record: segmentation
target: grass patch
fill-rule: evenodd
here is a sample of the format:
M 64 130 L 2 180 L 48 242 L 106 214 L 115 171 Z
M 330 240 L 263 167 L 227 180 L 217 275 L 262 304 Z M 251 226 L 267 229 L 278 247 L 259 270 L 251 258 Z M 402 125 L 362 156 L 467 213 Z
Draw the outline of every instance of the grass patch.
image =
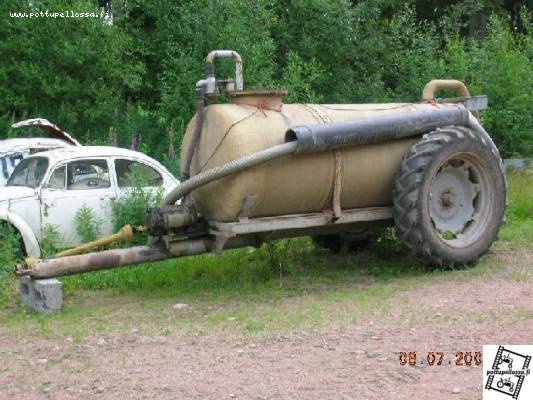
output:
M 327 251 L 316 248 L 309 237 L 277 242 L 275 246 L 264 245 L 258 249 L 236 249 L 215 257 L 209 255 L 171 260 L 129 268 L 97 272 L 63 278 L 66 302 L 64 311 L 58 315 L 43 316 L 34 314 L 20 305 L 4 310 L 4 323 L 10 332 L 30 332 L 47 337 L 68 336 L 80 341 L 88 332 L 127 332 L 132 323 L 146 335 L 160 335 L 177 330 L 192 334 L 204 331 L 258 333 L 272 334 L 293 329 L 314 330 L 333 321 L 342 325 L 376 313 L 384 314 L 387 308 L 386 301 L 395 294 L 413 287 L 414 283 L 405 284 L 408 279 L 425 276 L 423 269 L 409 262 L 402 247 L 392 252 L 382 250 L 396 245 L 388 233 L 385 239 L 373 243 L 370 249 L 355 254 L 347 253 L 332 255 Z M 176 313 L 171 307 L 177 302 L 190 304 L 186 312 Z
M 370 250 L 355 254 L 330 255 L 327 251 L 316 249 L 308 238 L 301 238 L 288 241 L 288 245 L 298 250 L 298 255 L 292 253 L 286 256 L 282 266 L 272 263 L 267 244 L 258 249 L 241 249 L 229 251 L 219 256 L 206 255 L 197 257 L 171 260 L 158 263 L 146 264 L 136 268 L 99 272 L 63 278 L 67 295 L 82 289 L 111 289 L 121 294 L 132 293 L 163 298 L 192 297 L 196 299 L 229 300 L 242 299 L 253 300 L 265 297 L 266 291 L 271 300 L 330 290 L 336 290 L 359 283 L 374 283 L 378 281 L 387 281 L 395 277 L 422 274 L 423 270 L 404 261 L 375 257 Z
M 317 248 L 309 238 L 305 237 L 265 244 L 258 249 L 248 248 L 227 251 L 220 255 L 204 255 L 145 264 L 137 267 L 95 272 L 86 274 L 62 278 L 66 292 L 82 289 L 114 289 L 121 293 L 132 292 L 147 292 L 165 297 L 180 294 L 192 294 L 201 297 L 206 295 L 210 297 L 217 296 L 236 297 L 260 295 L 266 288 L 281 288 L 288 293 L 297 293 L 305 291 L 307 287 L 334 286 L 353 283 L 353 279 L 359 279 L 364 276 L 385 281 L 400 276 L 423 274 L 423 268 L 412 264 L 393 235 L 389 229 L 371 244 L 369 250 L 353 254 L 348 252 L 334 255 L 325 250 Z
M 0 310 L 8 305 L 14 293 L 17 280 L 13 272 L 13 267 L 17 260 L 17 255 L 19 255 L 21 251 L 21 239 L 10 224 L 0 221 Z
M 500 239 L 513 243 L 506 243 L 516 246 L 524 246 L 530 249 L 533 248 L 533 171 L 510 171 L 508 174 L 509 187 L 508 188 L 508 206 L 506 214 L 506 223 L 502 228 L 500 232 Z
M 455 271 L 427 271 L 410 260 L 405 249 L 390 229 L 385 231 L 364 250 L 354 253 L 345 252 L 334 255 L 317 247 L 306 237 L 266 244 L 258 249 L 246 248 L 227 251 L 220 255 L 205 255 L 146 264 L 136 267 L 96 272 L 63 278 L 66 302 L 64 311 L 60 315 L 42 316 L 30 312 L 15 301 L 16 295 L 12 274 L 0 271 L 0 317 L 10 332 L 31 332 L 48 337 L 70 336 L 77 342 L 90 332 L 128 332 L 132 325 L 149 335 L 165 335 L 178 330 L 193 334 L 203 331 L 258 333 L 273 333 L 294 330 L 313 330 L 334 323 L 341 326 L 371 316 L 375 318 L 386 316 L 393 302 L 401 303 L 402 293 L 430 282 L 454 280 L 462 281 L 479 277 L 500 275 L 511 280 L 531 280 L 529 272 L 515 268 L 509 276 L 503 257 L 485 257 L 473 268 Z M 509 176 L 509 206 L 507 212 L 507 223 L 501 230 L 501 240 L 494 247 L 507 255 L 506 249 L 531 249 L 533 233 L 533 176 L 527 173 L 511 172 Z M 176 301 L 190 305 L 185 311 L 176 312 L 171 308 Z

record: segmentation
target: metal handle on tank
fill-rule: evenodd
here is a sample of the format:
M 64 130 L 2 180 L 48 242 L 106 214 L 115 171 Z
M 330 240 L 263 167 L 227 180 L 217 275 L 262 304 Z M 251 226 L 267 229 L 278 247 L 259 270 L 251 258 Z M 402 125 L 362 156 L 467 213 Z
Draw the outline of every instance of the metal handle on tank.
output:
M 449 90 L 455 92 L 458 96 L 465 97 L 470 97 L 470 94 L 466 86 L 462 81 L 456 80 L 447 80 L 442 79 L 438 80 L 432 80 L 426 84 L 423 90 L 422 99 L 425 101 L 429 101 L 434 100 L 436 92 L 443 90 Z

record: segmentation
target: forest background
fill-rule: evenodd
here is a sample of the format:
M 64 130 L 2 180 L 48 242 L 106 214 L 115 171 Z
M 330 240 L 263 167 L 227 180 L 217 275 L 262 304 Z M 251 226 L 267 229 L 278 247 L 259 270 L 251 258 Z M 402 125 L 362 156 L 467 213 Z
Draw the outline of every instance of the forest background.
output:
M 107 2 L 94 0 L 48 1 L 3 0 L 0 5 L 0 138 L 16 136 L 17 132 L 8 128 L 12 122 L 26 118 L 43 117 L 55 123 L 86 144 L 112 144 L 129 147 L 135 137 L 140 137 L 140 150 L 160 160 L 177 173 L 180 142 L 186 126 L 195 112 L 194 85 L 204 74 L 203 59 L 210 50 L 228 48 L 243 54 L 245 87 L 284 88 L 290 90 L 285 102 L 336 103 L 419 101 L 423 86 L 433 78 L 463 79 L 473 94 L 488 94 L 490 108 L 482 113 L 483 125 L 493 136 L 504 157 L 533 157 L 533 102 L 531 94 L 533 75 L 532 2 L 528 0 L 443 0 L 361 0 L 179 0 L 119 0 L 111 2 L 113 22 L 103 18 L 20 18 L 12 14 L 23 12 L 102 12 Z M 217 66 L 217 75 L 222 78 L 233 76 L 231 61 L 222 61 Z

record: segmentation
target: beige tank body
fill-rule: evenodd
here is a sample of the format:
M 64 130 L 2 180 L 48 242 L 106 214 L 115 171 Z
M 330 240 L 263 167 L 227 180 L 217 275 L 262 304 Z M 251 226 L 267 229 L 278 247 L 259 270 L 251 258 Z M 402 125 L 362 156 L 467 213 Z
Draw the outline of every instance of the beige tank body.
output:
M 376 144 L 359 146 L 311 154 L 293 155 L 278 159 L 211 183 L 193 191 L 192 197 L 199 211 L 206 219 L 225 222 L 234 221 L 243 216 L 259 217 L 317 212 L 326 209 L 331 209 L 336 165 L 341 165 L 341 205 L 343 209 L 391 205 L 393 180 L 402 158 L 417 138 L 410 138 Z M 445 106 L 425 103 L 358 104 L 352 105 L 283 104 L 276 98 L 262 98 L 258 96 L 244 96 L 233 99 L 233 104 L 213 104 L 206 107 L 204 122 L 199 143 L 191 164 L 191 176 L 213 167 L 284 142 L 285 132 L 292 126 L 306 124 L 317 124 L 354 119 L 388 113 L 403 112 Z M 196 121 L 194 117 L 189 124 L 182 145 L 181 160 L 185 159 L 185 150 L 190 142 Z

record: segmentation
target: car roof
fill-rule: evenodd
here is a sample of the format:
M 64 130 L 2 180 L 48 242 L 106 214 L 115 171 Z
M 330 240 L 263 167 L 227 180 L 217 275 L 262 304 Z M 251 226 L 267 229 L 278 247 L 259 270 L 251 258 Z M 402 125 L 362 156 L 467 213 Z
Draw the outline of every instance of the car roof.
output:
M 63 160 L 72 158 L 89 157 L 110 157 L 114 156 L 123 157 L 130 157 L 152 161 L 153 159 L 145 154 L 127 149 L 110 146 L 72 146 L 69 147 L 42 152 L 34 156 L 46 156 L 52 161 Z
M 41 152 L 30 157 L 41 157 L 46 156 L 49 160 L 51 165 L 54 165 L 58 162 L 72 159 L 88 157 L 120 157 L 133 158 L 153 164 L 165 171 L 171 176 L 173 176 L 165 167 L 156 160 L 140 152 L 122 148 L 110 146 L 71 146 L 65 148 L 57 149 Z
M 60 139 L 44 138 L 12 138 L 8 139 L 0 140 L 0 155 L 23 152 L 41 151 L 49 149 L 62 148 L 68 147 L 72 145 Z

